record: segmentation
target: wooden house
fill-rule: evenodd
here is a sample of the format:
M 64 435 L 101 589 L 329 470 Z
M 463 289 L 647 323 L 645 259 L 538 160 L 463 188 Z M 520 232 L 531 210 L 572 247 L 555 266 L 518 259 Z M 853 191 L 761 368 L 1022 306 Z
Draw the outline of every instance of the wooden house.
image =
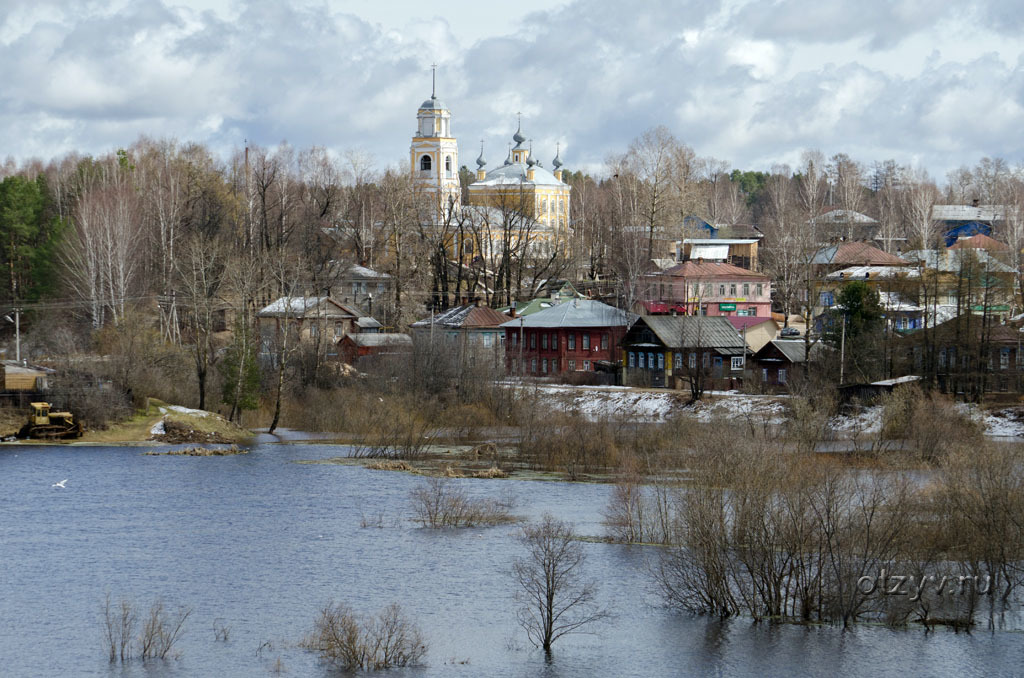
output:
M 802 339 L 782 339 L 770 341 L 763 346 L 751 357 L 750 374 L 755 383 L 760 383 L 766 390 L 786 390 L 790 381 L 795 375 L 803 373 L 806 365 L 806 342 Z
M 642 316 L 633 323 L 620 343 L 622 353 L 623 381 L 625 385 L 682 388 L 690 380 L 698 377 L 704 380 L 705 388 L 734 388 L 742 378 L 745 366 L 746 347 L 741 336 L 727 318 L 720 316 Z

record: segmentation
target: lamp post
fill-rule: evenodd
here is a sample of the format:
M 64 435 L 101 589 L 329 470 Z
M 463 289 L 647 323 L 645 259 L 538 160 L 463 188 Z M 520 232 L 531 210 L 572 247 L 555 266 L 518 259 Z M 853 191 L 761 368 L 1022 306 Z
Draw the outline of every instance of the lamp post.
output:
M 5 319 L 9 322 L 13 323 L 15 327 L 16 341 L 16 361 L 20 363 L 21 359 L 20 354 L 20 308 L 13 309 L 14 319 L 11 319 L 10 315 L 6 315 Z

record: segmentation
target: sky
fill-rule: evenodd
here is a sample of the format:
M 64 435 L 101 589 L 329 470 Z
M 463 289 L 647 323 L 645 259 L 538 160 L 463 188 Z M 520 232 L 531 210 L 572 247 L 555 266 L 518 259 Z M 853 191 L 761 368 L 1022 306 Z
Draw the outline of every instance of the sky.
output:
M 925 169 L 941 181 L 948 170 L 999 155 L 1013 165 L 1024 162 L 1024 5 L 1010 0 L 941 3 L 928 0 L 565 0 L 410 2 L 403 0 L 252 0 L 3 0 L 0 4 L 0 157 L 51 159 L 72 152 L 99 154 L 132 144 L 140 135 L 205 143 L 224 157 L 245 144 L 323 146 L 340 155 L 352 149 L 368 155 L 377 168 L 406 165 L 418 105 L 431 94 L 431 64 L 437 63 L 437 94 L 450 110 L 462 164 L 473 167 L 482 141 L 490 165 L 503 161 L 519 114 L 538 158 L 549 168 L 558 143 L 566 167 L 601 174 L 604 161 L 652 126 L 663 125 L 700 155 L 714 157 L 740 169 L 767 170 L 777 163 L 797 164 L 804 148 L 846 154 L 866 164 L 887 160 Z

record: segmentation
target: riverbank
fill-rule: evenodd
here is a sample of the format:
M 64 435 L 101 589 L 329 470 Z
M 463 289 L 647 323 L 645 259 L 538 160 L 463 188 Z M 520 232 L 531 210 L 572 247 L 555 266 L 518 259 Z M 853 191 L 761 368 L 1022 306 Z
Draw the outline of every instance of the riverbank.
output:
M 165 403 L 156 399 L 150 399 L 147 409 L 137 411 L 129 419 L 113 424 L 106 429 L 87 430 L 81 438 L 69 440 L 17 440 L 17 444 L 118 445 L 139 445 L 197 443 L 228 445 L 250 445 L 255 437 L 253 433 L 228 421 L 218 414 Z M 14 408 L 2 408 L 0 412 L 0 438 L 7 439 L 16 435 L 28 417 L 28 409 Z

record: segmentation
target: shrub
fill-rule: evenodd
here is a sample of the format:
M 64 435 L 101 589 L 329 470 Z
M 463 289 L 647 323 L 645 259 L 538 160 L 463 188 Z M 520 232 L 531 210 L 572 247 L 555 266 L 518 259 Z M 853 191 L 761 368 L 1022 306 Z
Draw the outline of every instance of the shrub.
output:
M 427 648 L 421 632 L 417 626 L 404 615 L 399 605 L 393 603 L 374 616 L 360 618 L 345 604 L 331 602 L 322 609 L 311 634 L 302 643 L 306 649 L 317 651 L 321 660 L 335 668 L 345 671 L 367 670 L 371 671 L 418 664 L 426 654 Z
M 434 528 L 453 527 L 470 527 L 480 525 L 493 525 L 510 522 L 514 522 L 517 518 L 509 513 L 509 503 L 492 500 L 481 500 L 469 498 L 462 487 L 443 477 L 428 478 L 420 487 L 411 491 L 410 495 L 415 521 L 426 527 Z

